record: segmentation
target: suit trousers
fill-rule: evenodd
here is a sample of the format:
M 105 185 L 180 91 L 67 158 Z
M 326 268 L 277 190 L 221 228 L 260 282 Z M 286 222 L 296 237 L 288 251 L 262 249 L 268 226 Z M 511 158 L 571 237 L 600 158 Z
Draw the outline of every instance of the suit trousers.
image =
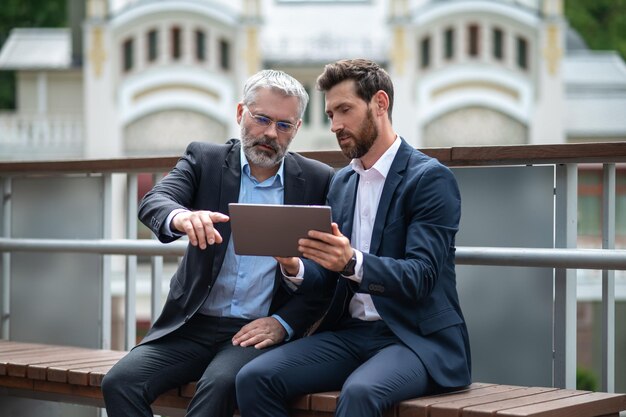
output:
M 102 382 L 102 388 L 108 417 L 149 417 L 153 416 L 150 404 L 162 393 L 192 381 L 198 381 L 196 392 L 187 409 L 187 416 L 220 417 L 232 417 L 237 404 L 235 393 L 235 376 L 242 366 L 269 349 L 258 350 L 253 347 L 232 346 L 231 338 L 244 325 L 250 322 L 246 319 L 209 317 L 197 314 L 180 328 L 165 337 L 135 347 L 108 372 Z
M 236 387 L 241 417 L 288 417 L 287 407 L 291 398 L 308 393 L 341 390 L 335 416 L 340 417 L 381 417 L 384 411 L 400 401 L 428 394 L 435 389 L 435 385 L 418 356 L 398 339 L 382 320 L 371 322 L 346 317 L 337 330 L 324 332 L 286 344 L 249 363 L 242 368 L 237 377 Z

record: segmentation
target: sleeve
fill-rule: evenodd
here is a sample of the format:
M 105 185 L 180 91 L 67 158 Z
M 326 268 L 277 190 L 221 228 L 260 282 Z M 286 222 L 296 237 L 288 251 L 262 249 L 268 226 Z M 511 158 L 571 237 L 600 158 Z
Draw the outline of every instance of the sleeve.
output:
M 161 242 L 166 243 L 176 240 L 179 236 L 163 233 L 163 229 L 169 215 L 175 210 L 184 210 L 191 209 L 196 192 L 200 174 L 199 171 L 201 150 L 196 142 L 189 144 L 185 153 L 179 160 L 174 168 L 158 183 L 148 192 L 139 205 L 139 218 L 158 238 Z

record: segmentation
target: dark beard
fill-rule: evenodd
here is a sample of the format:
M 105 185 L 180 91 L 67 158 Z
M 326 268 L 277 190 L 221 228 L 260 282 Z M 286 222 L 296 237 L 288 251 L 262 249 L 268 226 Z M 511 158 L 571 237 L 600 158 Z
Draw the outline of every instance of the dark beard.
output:
M 336 133 L 337 139 L 347 136 L 351 136 L 354 142 L 348 143 L 342 145 L 340 141 L 339 142 L 342 152 L 348 159 L 360 158 L 366 154 L 373 145 L 378 135 L 378 130 L 374 122 L 372 112 L 369 107 L 365 119 L 360 126 L 355 135 L 349 134 L 344 134 L 343 130 Z

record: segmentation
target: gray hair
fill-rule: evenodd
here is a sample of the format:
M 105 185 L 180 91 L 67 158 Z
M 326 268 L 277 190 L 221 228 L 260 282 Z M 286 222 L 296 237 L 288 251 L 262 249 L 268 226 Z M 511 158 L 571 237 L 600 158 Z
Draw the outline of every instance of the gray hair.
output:
M 299 103 L 299 117 L 302 118 L 309 100 L 309 96 L 302 84 L 294 78 L 282 71 L 269 69 L 260 71 L 248 78 L 244 86 L 243 95 L 243 104 L 248 105 L 255 102 L 257 91 L 262 88 L 269 88 L 273 90 L 281 92 L 284 96 L 293 96 L 297 98 Z

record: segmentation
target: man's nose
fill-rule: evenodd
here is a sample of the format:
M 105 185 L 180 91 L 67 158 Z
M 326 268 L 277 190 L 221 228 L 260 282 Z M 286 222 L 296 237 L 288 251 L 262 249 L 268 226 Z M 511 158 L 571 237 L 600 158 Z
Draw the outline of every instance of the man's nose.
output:
M 272 122 L 266 127 L 264 132 L 266 136 L 273 138 L 276 138 L 278 135 L 278 129 L 277 131 L 276 123 Z
M 333 118 L 332 120 L 331 118 L 331 132 L 335 133 L 343 129 L 343 125 L 337 118 Z

